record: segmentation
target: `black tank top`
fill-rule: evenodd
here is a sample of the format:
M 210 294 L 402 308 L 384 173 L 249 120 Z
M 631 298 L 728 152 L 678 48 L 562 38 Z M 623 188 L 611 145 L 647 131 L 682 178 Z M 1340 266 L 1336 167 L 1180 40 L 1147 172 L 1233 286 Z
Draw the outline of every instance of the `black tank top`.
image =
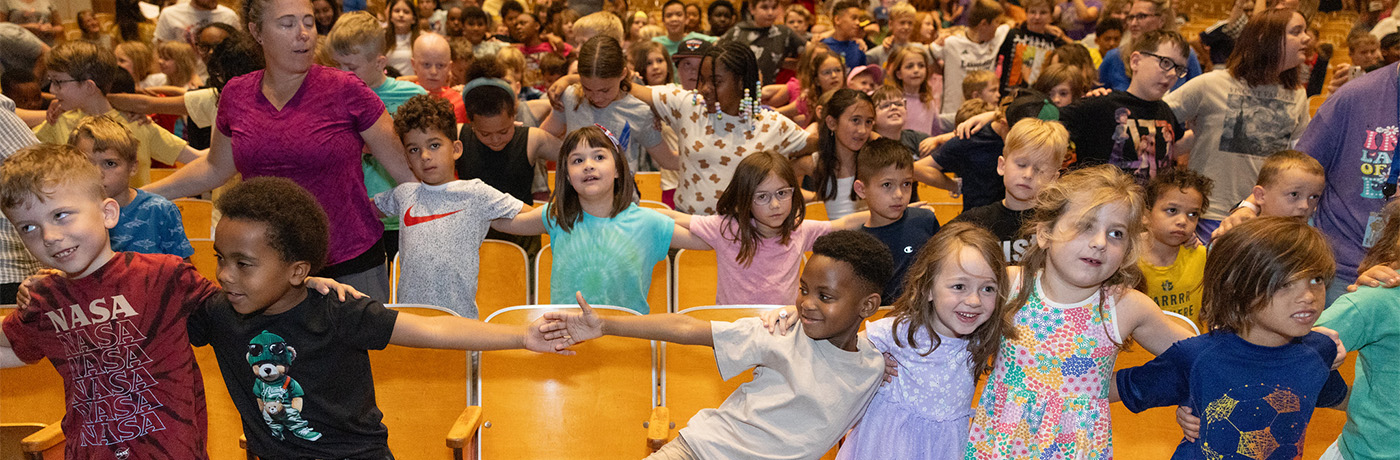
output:
M 528 204 L 533 202 L 532 187 L 535 170 L 528 157 L 528 139 L 529 129 L 525 127 L 516 127 L 514 138 L 500 151 L 493 151 L 480 142 L 469 124 L 462 127 L 459 137 L 463 144 L 463 154 L 455 163 L 458 178 L 464 180 L 479 179 L 488 185 Z

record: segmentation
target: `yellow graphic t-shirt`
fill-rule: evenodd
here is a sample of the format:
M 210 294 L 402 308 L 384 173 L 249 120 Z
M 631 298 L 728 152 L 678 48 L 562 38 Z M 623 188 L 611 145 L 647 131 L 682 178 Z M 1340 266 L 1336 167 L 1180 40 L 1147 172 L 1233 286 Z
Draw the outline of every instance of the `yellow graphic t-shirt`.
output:
M 1201 244 L 1190 249 L 1184 245 L 1179 248 L 1175 262 L 1171 266 L 1165 267 L 1154 266 L 1144 259 L 1139 259 L 1138 265 L 1144 275 L 1145 293 L 1154 300 L 1160 308 L 1186 316 L 1199 325 L 1198 315 L 1200 310 L 1202 282 L 1207 253 L 1207 248 Z

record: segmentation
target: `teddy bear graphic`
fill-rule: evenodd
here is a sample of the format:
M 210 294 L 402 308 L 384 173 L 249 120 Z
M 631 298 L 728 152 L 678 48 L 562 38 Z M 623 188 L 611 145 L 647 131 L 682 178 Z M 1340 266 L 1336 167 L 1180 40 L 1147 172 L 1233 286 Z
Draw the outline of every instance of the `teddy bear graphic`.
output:
M 257 399 L 258 407 L 273 436 L 280 440 L 285 440 L 284 430 L 297 437 L 309 441 L 316 441 L 323 435 L 311 428 L 308 422 L 301 417 L 304 393 L 300 385 L 288 375 L 290 366 L 296 355 L 295 349 L 287 344 L 282 337 L 265 330 L 250 340 L 248 346 L 247 361 L 256 377 L 253 389 Z

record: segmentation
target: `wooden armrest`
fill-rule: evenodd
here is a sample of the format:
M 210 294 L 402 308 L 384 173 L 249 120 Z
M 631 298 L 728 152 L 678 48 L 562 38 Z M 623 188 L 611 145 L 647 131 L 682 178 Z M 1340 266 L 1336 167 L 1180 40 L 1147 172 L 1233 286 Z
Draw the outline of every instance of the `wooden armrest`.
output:
M 467 406 L 454 423 L 449 432 L 446 439 L 446 447 L 453 449 L 461 449 L 471 443 L 478 429 L 482 423 L 482 408 L 479 406 Z
M 42 452 L 65 442 L 66 439 L 62 431 L 61 422 L 55 422 L 32 434 L 22 439 L 21 444 L 22 451 L 28 453 L 37 453 Z
M 653 451 L 659 449 L 670 440 L 670 433 L 672 426 L 669 415 L 669 408 L 662 406 L 654 407 L 649 421 L 647 425 L 647 441 L 648 445 Z

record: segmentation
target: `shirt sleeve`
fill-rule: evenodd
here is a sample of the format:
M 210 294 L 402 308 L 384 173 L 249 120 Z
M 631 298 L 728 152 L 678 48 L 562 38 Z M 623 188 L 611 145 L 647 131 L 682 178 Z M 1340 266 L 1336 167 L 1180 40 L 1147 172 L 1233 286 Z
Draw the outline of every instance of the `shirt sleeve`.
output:
M 761 359 L 770 346 L 770 340 L 764 340 L 770 334 L 762 326 L 758 318 L 745 318 L 731 323 L 715 321 L 711 322 L 713 344 L 716 362 L 722 378 L 728 380 L 751 368 L 761 364 Z
M 335 323 L 338 336 L 345 343 L 358 348 L 369 350 L 377 350 L 385 348 L 388 344 L 393 332 L 398 312 L 387 308 L 380 302 L 369 298 L 352 299 L 342 303 L 331 297 L 326 297 L 321 301 L 333 303 L 329 308 L 337 317 Z M 320 295 L 313 292 L 311 295 Z
M 829 221 L 820 221 L 804 220 L 798 230 L 804 234 L 802 241 L 803 252 L 808 252 L 812 251 L 815 240 L 833 231 Z
M 677 85 L 669 84 L 660 86 L 652 86 L 652 105 L 657 113 L 665 123 L 674 127 L 684 114 L 692 111 L 685 108 L 684 103 L 688 102 L 692 95 Z
M 19 359 L 26 363 L 31 364 L 41 360 L 44 356 L 41 350 L 31 342 L 37 330 L 34 323 L 21 320 L 21 313 L 12 313 L 5 316 L 0 326 L 6 340 L 10 342 L 11 349 Z M 29 308 L 36 308 L 32 301 Z
M 1118 393 L 1125 407 L 1136 414 L 1150 408 L 1185 404 L 1189 398 L 1189 380 L 1190 358 L 1182 347 L 1174 344 L 1166 351 L 1144 365 L 1120 370 L 1115 374 Z
M 396 192 L 397 186 L 395 188 L 375 194 L 372 199 L 377 209 L 386 216 L 395 217 L 400 217 L 400 206 Z
M 486 202 L 484 207 L 490 220 L 513 218 L 518 215 L 524 204 L 523 202 L 506 193 L 497 190 L 483 184 L 483 188 L 486 194 L 483 198 Z
M 1374 342 L 1376 334 L 1375 326 L 1386 323 L 1372 318 L 1371 312 L 1383 306 L 1376 302 L 1377 296 L 1366 296 L 1366 292 L 1376 288 L 1363 287 L 1356 293 L 1341 296 L 1329 307 L 1322 312 L 1316 325 L 1336 330 L 1347 350 L 1357 350 Z M 1363 296 L 1372 301 L 1364 307 L 1356 303 L 1357 296 Z M 1391 300 L 1394 296 L 1387 296 Z M 1384 305 L 1386 309 L 1391 305 Z
M 712 247 L 722 240 L 723 222 L 724 216 L 716 215 L 696 215 L 691 218 L 689 230 L 690 232 L 703 240 Z
M 341 85 L 346 89 L 344 93 L 345 100 L 341 107 L 345 107 L 354 123 L 356 132 L 366 131 L 376 123 L 380 116 L 386 113 L 386 106 L 373 91 L 364 84 L 362 80 L 347 72 L 340 76 Z M 326 71 L 342 72 L 334 69 L 322 69 Z
M 145 149 L 153 160 L 168 164 L 173 164 L 177 162 L 180 152 L 187 146 L 187 142 L 154 123 L 133 124 L 127 123 L 128 127 L 132 129 L 133 135 L 139 139 L 141 148 Z
M 161 222 L 156 223 L 155 228 L 159 231 L 167 232 L 159 240 L 162 247 L 161 253 L 176 255 L 183 258 L 187 258 L 193 255 L 194 251 L 186 235 L 179 209 L 172 203 L 166 201 L 160 204 L 160 210 L 153 214 L 159 216 Z
M 657 124 L 658 119 L 652 110 L 643 103 L 643 108 L 636 117 L 632 126 L 632 136 L 639 145 L 645 148 L 650 148 L 662 143 L 663 141 L 660 129 L 653 129 Z M 641 152 L 645 156 L 646 152 Z
M 207 88 L 187 92 L 184 96 L 184 104 L 191 120 L 197 127 L 206 128 L 213 124 L 217 115 L 218 90 L 214 88 Z
M 1330 370 L 1327 379 L 1318 395 L 1315 407 L 1333 407 L 1344 401 L 1347 394 L 1348 388 L 1345 381 L 1337 370 Z M 1321 364 L 1326 368 L 1330 369 L 1337 355 L 1337 351 L 1335 343 L 1331 338 L 1315 331 L 1304 337 L 1304 343 L 1313 348 L 1321 359 Z
M 173 300 L 178 301 L 181 309 L 180 313 L 181 317 L 192 317 L 205 306 L 212 297 L 219 292 L 219 288 L 212 282 L 199 273 L 193 265 L 183 261 L 179 261 L 175 271 L 172 283 L 183 288 L 183 291 L 179 293 L 181 297 Z
M 794 122 L 788 118 L 773 112 L 768 114 L 776 119 L 778 135 L 782 137 L 776 149 L 786 157 L 801 151 L 806 148 L 808 137 L 807 132 L 800 127 Z
M 646 212 L 650 224 L 654 229 L 654 238 L 652 243 L 648 249 L 649 255 L 648 260 L 654 264 L 665 259 L 670 249 L 671 242 L 675 227 L 674 221 L 668 217 L 654 210 L 643 208 L 638 208 Z
M 1195 121 L 1198 115 L 1202 91 L 1213 90 L 1207 86 L 1211 78 L 1207 77 L 1199 79 L 1194 79 L 1185 83 L 1179 88 L 1168 93 L 1162 100 L 1168 104 L 1178 120 L 1183 120 L 1189 123 Z

